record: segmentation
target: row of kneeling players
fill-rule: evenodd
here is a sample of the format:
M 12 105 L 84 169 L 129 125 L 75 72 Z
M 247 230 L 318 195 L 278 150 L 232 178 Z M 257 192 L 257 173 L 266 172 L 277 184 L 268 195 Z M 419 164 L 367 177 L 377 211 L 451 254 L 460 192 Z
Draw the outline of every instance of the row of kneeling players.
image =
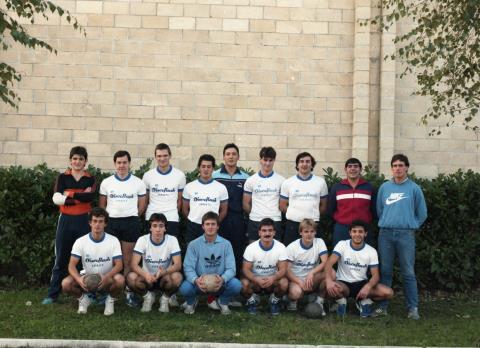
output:
M 179 306 L 175 294 L 180 293 L 186 302 L 181 305 L 185 314 L 194 314 L 199 295 L 207 295 L 208 307 L 218 310 L 225 315 L 231 314 L 230 306 L 237 302 L 244 306 L 249 314 L 256 314 L 261 295 L 267 295 L 270 315 L 280 315 L 283 299 L 287 299 L 287 309 L 296 311 L 298 302 L 307 294 L 312 304 L 310 314 L 325 317 L 324 302 L 327 297 L 335 301 L 337 315 L 342 316 L 346 314 L 347 298 L 354 298 L 361 317 L 371 317 L 373 301 L 387 301 L 393 297 L 392 289 L 379 283 L 379 264 L 376 250 L 364 242 L 367 235 L 367 224 L 362 221 L 355 221 L 349 226 L 350 239 L 337 243 L 330 255 L 323 240 L 316 237 L 316 223 L 310 219 L 303 220 L 299 227 L 299 238 L 287 246 L 274 239 L 275 234 L 274 221 L 267 217 L 259 223 L 259 239 L 248 246 L 243 254 L 243 264 L 240 279 L 236 278 L 236 267 L 234 253 L 230 242 L 218 235 L 219 217 L 216 212 L 206 212 L 202 218 L 203 234 L 189 243 L 183 262 L 183 273 L 181 251 L 176 237 L 165 233 L 168 222 L 164 214 L 153 213 L 150 218 L 150 233 L 139 238 L 135 244 L 129 272 L 125 278 L 121 273 L 123 266 L 121 244 L 117 238 L 105 232 L 108 221 L 108 214 L 103 208 L 95 207 L 89 215 L 90 233 L 76 240 L 72 249 L 68 270 L 69 274 L 62 282 L 63 291 L 78 298 L 79 302 L 78 313 L 85 314 L 90 304 L 100 301 L 105 303 L 104 315 L 113 315 L 115 301 L 122 293 L 126 285 L 143 299 L 140 311 L 149 313 L 154 305 L 157 292 L 159 296 L 159 311 L 166 313 L 173 306 Z M 337 263 L 337 270 L 332 269 Z

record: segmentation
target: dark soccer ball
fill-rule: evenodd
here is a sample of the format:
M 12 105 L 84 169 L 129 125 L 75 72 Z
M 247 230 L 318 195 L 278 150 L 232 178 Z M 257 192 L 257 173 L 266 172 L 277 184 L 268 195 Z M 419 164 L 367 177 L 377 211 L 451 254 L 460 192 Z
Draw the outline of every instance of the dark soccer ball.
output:
M 84 276 L 83 280 L 84 284 L 88 291 L 89 291 L 93 292 L 97 290 L 102 279 L 100 274 L 96 273 L 94 274 L 88 274 Z
M 305 306 L 304 314 L 307 318 L 316 319 L 321 319 L 323 318 L 322 313 L 323 312 L 321 307 L 318 303 L 314 302 L 307 304 L 306 308 Z

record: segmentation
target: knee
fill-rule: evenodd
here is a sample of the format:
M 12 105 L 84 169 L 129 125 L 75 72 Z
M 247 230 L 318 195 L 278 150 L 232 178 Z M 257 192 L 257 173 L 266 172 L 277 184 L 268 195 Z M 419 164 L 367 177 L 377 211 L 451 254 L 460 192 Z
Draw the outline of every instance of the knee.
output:
M 388 288 L 386 291 L 385 297 L 389 300 L 393 298 L 394 294 L 394 292 L 392 288 Z
M 242 289 L 243 287 L 241 282 L 236 278 L 232 278 L 227 282 L 226 287 L 230 288 L 233 291 L 238 294 Z
M 73 279 L 69 276 L 68 276 L 62 280 L 61 284 L 62 290 L 64 293 L 68 293 L 72 290 L 73 284 Z
M 194 285 L 186 280 L 182 282 L 180 286 L 179 291 L 182 296 L 190 296 L 194 294 L 195 292 Z
M 125 285 L 125 278 L 123 275 L 119 274 L 115 274 L 113 277 L 113 286 L 116 288 L 123 288 Z
M 170 277 L 172 285 L 176 287 L 179 287 L 182 282 L 183 278 L 182 274 L 179 272 L 175 272 L 171 274 Z
M 287 278 L 286 279 L 285 277 L 280 279 L 278 284 L 280 289 L 282 292 L 286 292 L 288 289 L 288 283 L 289 285 Z
M 303 292 L 301 288 L 296 284 L 291 283 L 289 287 L 289 298 L 292 300 L 296 300 L 300 299 L 303 295 Z

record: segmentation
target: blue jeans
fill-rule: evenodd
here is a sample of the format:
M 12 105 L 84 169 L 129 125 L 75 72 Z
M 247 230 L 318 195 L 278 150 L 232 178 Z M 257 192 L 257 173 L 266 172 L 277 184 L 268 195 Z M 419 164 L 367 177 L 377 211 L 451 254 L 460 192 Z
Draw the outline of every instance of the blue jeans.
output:
M 213 294 L 219 299 L 220 304 L 224 304 L 226 305 L 230 302 L 231 298 L 239 294 L 241 289 L 241 285 L 240 281 L 236 278 L 231 278 L 217 293 Z M 193 284 L 186 280 L 184 280 L 181 285 L 179 289 L 181 294 L 186 300 L 187 304 L 191 305 L 194 304 L 197 294 L 204 294 L 204 292 L 198 288 L 197 284 Z
M 414 269 L 415 261 L 415 231 L 403 229 L 385 229 L 381 228 L 379 233 L 378 248 L 380 259 L 381 283 L 391 288 L 393 273 L 393 267 L 396 254 L 398 256 L 403 283 L 403 287 L 406 301 L 406 305 L 409 310 L 418 307 L 418 295 L 417 282 Z M 380 305 L 385 309 L 388 305 L 388 301 L 383 301 Z

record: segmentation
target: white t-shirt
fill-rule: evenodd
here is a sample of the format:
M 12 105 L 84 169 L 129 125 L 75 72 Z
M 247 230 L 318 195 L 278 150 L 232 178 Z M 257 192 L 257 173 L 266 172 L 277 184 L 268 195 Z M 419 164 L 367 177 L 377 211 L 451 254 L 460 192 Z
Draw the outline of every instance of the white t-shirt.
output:
M 109 217 L 116 218 L 138 216 L 138 198 L 146 195 L 146 187 L 142 180 L 130 173 L 125 179 L 121 179 L 117 176 L 113 175 L 103 180 L 100 186 L 100 195 L 107 196 L 107 204 L 106 209 L 109 214 Z
M 351 245 L 351 239 L 338 242 L 332 253 L 339 256 L 338 267 L 336 275 L 338 280 L 340 280 L 351 283 L 368 279 L 367 274 L 368 267 L 373 268 L 379 266 L 377 250 L 365 243 L 363 247 L 359 249 L 354 249 Z
M 185 186 L 186 182 L 185 174 L 181 171 L 171 166 L 165 174 L 159 170 L 158 167 L 150 170 L 144 174 L 143 181 L 149 193 L 149 203 L 146 212 L 146 220 L 148 220 L 153 213 L 163 213 L 169 221 L 179 222 L 179 216 L 177 206 L 177 201 L 179 192 L 182 192 Z
M 244 193 L 251 195 L 252 203 L 252 208 L 249 217 L 251 221 L 260 221 L 264 218 L 268 217 L 276 221 L 281 221 L 281 214 L 279 207 L 280 190 L 285 178 L 273 171 L 267 176 L 263 176 L 260 172 L 256 173 L 247 179 L 244 186 Z
M 291 221 L 300 222 L 305 218 L 309 218 L 319 222 L 320 218 L 320 213 L 319 209 L 320 199 L 326 198 L 328 195 L 328 188 L 324 179 L 313 174 L 307 179 L 303 179 L 296 175 L 289 178 L 282 183 L 280 197 L 288 200 L 288 206 L 286 214 L 286 218 Z
M 325 243 L 322 238 L 315 238 L 312 245 L 307 249 L 302 242 L 302 239 L 298 239 L 294 241 L 287 246 L 287 254 L 289 262 L 291 262 L 291 269 L 294 275 L 301 278 L 306 277 L 308 273 L 320 263 L 320 256 L 328 253 Z
M 100 241 L 95 241 L 93 238 L 91 233 L 90 233 L 77 239 L 74 244 L 71 251 L 71 256 L 81 259 L 82 265 L 86 274 L 99 273 L 103 275 L 111 271 L 113 267 L 113 260 L 118 259 L 122 259 L 122 255 L 120 243 L 116 237 L 106 233 Z
M 189 201 L 190 207 L 188 218 L 188 220 L 198 224 L 202 224 L 202 218 L 205 213 L 212 211 L 218 214 L 219 212 L 220 203 L 228 201 L 228 191 L 224 185 L 212 179 L 209 182 L 205 183 L 198 179 L 191 182 L 186 185 L 183 194 L 183 200 Z
M 151 274 L 155 274 L 161 266 L 164 269 L 170 266 L 173 256 L 180 255 L 181 252 L 177 238 L 167 234 L 164 235 L 164 239 L 158 244 L 153 242 L 149 233 L 140 237 L 137 241 L 134 248 L 134 252 L 142 256 L 142 269 Z
M 275 240 L 273 241 L 273 245 L 268 249 L 264 249 L 259 240 L 254 242 L 247 246 L 243 256 L 244 260 L 253 263 L 252 267 L 252 271 L 255 276 L 269 276 L 275 274 L 278 270 L 277 264 L 279 261 L 283 261 L 287 260 L 287 255 L 285 245 Z

